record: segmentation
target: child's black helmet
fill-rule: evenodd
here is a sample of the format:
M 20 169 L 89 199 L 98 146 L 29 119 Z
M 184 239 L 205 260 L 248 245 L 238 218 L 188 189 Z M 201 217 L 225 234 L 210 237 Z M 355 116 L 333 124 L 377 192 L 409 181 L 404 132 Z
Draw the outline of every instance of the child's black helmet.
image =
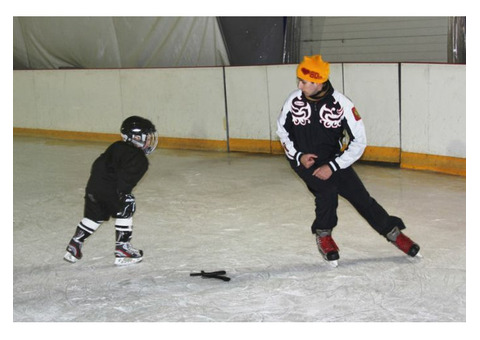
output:
M 137 116 L 131 116 L 123 121 L 120 131 L 122 137 L 125 142 L 128 142 L 141 149 L 147 154 L 153 152 L 157 145 L 158 141 L 158 135 L 155 127 L 150 120 Z

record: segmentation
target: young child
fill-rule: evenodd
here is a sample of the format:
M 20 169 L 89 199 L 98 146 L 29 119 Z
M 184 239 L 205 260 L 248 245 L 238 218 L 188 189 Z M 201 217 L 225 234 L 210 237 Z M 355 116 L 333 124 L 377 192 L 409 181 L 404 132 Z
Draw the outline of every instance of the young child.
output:
M 158 136 L 155 126 L 147 119 L 137 116 L 131 116 L 123 121 L 120 131 L 123 141 L 114 142 L 93 163 L 85 194 L 84 217 L 79 223 L 74 234 L 67 247 L 64 259 L 69 262 L 74 263 L 82 258 L 82 248 L 86 239 L 94 233 L 103 222 L 109 220 L 110 216 L 115 219 L 116 238 L 115 259 L 115 265 L 126 265 L 139 262 L 143 259 L 143 251 L 133 247 L 130 242 L 132 237 L 133 221 L 133 216 L 136 208 L 135 201 L 132 191 L 137 184 L 147 171 L 149 164 L 146 156 L 155 150 L 158 142 Z

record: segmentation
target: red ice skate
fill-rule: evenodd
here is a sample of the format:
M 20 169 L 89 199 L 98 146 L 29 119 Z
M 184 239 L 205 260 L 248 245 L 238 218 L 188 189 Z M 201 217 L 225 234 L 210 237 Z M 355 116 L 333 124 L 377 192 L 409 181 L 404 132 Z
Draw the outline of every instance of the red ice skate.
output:
M 387 234 L 387 239 L 392 243 L 399 249 L 406 254 L 412 257 L 418 256 L 421 257 L 419 253 L 420 248 L 419 245 L 414 242 L 408 237 L 400 231 L 398 227 L 395 227 L 392 231 Z
M 316 230 L 316 241 L 318 248 L 319 252 L 321 253 L 325 260 L 329 262 L 332 266 L 336 267 L 338 264 L 337 260 L 339 259 L 339 252 L 338 254 L 339 249 L 331 235 L 331 230 Z

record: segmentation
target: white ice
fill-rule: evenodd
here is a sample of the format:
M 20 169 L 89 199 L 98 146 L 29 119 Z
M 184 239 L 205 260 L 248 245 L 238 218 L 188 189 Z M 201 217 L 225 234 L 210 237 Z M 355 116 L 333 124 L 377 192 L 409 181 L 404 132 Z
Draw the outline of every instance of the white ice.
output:
M 333 268 L 322 260 L 309 229 L 315 213 L 313 197 L 290 168 L 283 156 L 157 149 L 150 157 L 150 170 L 134 191 L 137 201 L 137 211 L 134 218 L 134 246 L 145 251 L 143 263 L 127 267 L 113 266 L 114 225 L 112 220 L 104 224 L 84 245 L 84 258 L 74 265 L 63 261 L 65 248 L 83 214 L 83 194 L 92 161 L 107 147 L 107 143 L 92 143 L 21 137 L 13 138 L 13 321 L 71 321 L 242 322 L 273 321 L 296 322 L 404 322 L 409 321 L 466 322 L 466 179 L 461 177 L 368 164 L 356 164 L 356 169 L 370 193 L 392 214 L 402 217 L 407 226 L 405 233 L 421 245 L 422 259 L 409 258 L 374 232 L 346 201 L 340 199 L 338 227 L 333 231 L 341 256 L 338 268 Z M 200 271 L 226 270 L 231 282 L 188 276 Z

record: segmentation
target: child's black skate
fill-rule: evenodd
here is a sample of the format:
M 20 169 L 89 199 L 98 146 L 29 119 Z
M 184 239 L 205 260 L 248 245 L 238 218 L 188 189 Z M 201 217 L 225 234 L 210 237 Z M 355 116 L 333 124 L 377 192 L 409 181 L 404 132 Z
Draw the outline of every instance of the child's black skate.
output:
M 81 259 L 83 255 L 82 253 L 82 249 L 85 239 L 91 235 L 89 232 L 87 232 L 79 227 L 77 227 L 74 235 L 70 241 L 66 248 L 67 252 L 64 256 L 64 260 L 65 260 L 71 263 L 74 263 Z
M 132 246 L 130 242 L 124 243 L 116 243 L 115 258 L 115 265 L 128 265 L 140 262 L 143 258 L 143 251 L 136 249 Z
M 331 230 L 316 230 L 316 241 L 319 251 L 327 262 L 334 267 L 338 266 L 339 253 L 339 249 L 331 235 Z
M 81 251 L 83 244 L 82 242 L 77 242 L 73 239 L 72 239 L 66 248 L 67 252 L 64 256 L 64 260 L 68 261 L 69 262 L 74 263 L 81 259 L 83 255 Z
M 395 227 L 392 231 L 387 234 L 387 240 L 394 244 L 396 247 L 406 254 L 412 257 L 416 256 L 421 257 L 419 252 L 420 248 L 419 245 L 414 242 L 408 237 L 400 231 L 398 227 Z
M 117 230 L 116 233 L 117 239 L 115 253 L 115 265 L 128 265 L 132 264 L 137 263 L 143 260 L 143 251 L 135 248 L 130 244 L 131 236 L 131 231 L 121 231 Z

